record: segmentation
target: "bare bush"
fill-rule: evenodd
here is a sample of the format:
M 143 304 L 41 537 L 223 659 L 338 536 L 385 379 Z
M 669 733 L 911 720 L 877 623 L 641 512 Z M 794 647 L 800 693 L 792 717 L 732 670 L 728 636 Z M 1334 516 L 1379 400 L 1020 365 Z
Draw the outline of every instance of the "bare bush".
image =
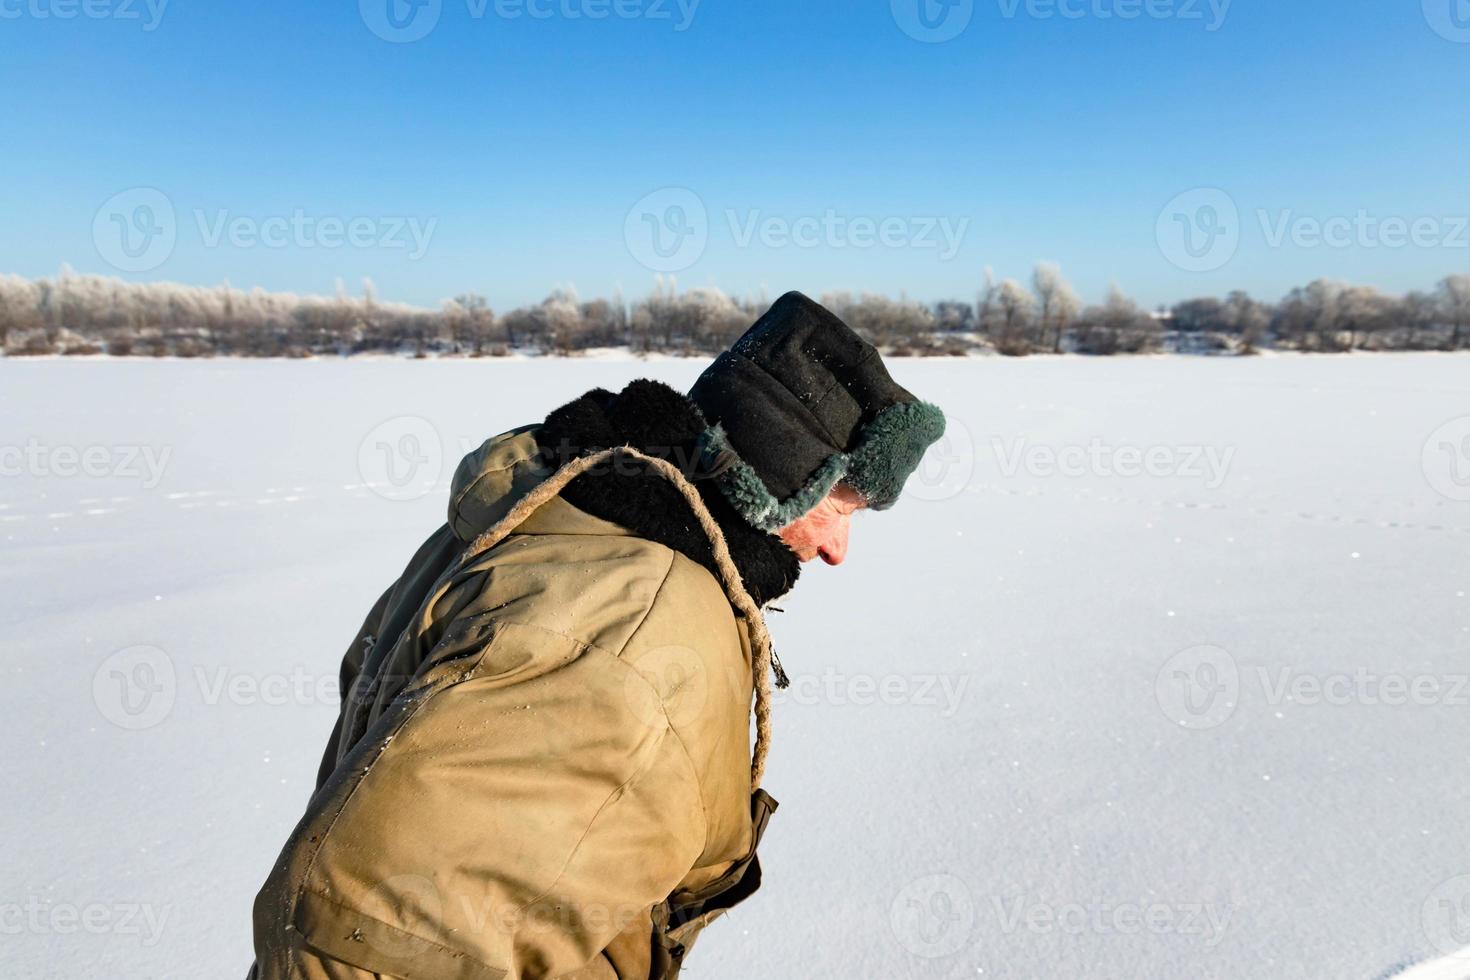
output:
M 1161 331 L 1158 320 L 1125 295 L 1117 285 L 1111 285 L 1104 304 L 1090 307 L 1080 315 L 1077 333 L 1077 349 L 1083 353 L 1102 355 L 1125 353 L 1143 353 L 1158 349 Z

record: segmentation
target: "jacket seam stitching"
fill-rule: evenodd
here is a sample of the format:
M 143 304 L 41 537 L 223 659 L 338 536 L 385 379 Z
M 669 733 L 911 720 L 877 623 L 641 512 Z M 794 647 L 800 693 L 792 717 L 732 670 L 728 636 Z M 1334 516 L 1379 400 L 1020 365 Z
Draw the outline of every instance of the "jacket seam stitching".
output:
M 625 652 L 641 631 L 649 618 L 671 576 L 677 557 L 677 552 L 673 549 L 663 545 L 669 552 L 669 563 L 657 589 L 648 604 L 638 624 L 630 633 L 617 652 L 619 657 Z M 662 705 L 662 697 L 659 701 Z
M 608 794 L 595 812 L 571 849 L 562 865 L 558 869 L 556 875 L 544 890 L 518 907 L 517 911 L 522 912 L 553 893 L 558 883 L 565 877 L 567 869 L 572 863 L 598 820 L 608 808 L 621 798 L 627 788 L 649 772 L 660 739 L 653 742 L 648 748 L 648 758 L 631 773 L 626 780 Z M 672 732 L 666 725 L 664 734 Z
M 820 407 L 834 391 L 843 386 L 839 379 L 834 378 L 832 384 L 828 386 L 821 396 L 812 403 L 811 410 L 813 415 L 821 422 L 821 418 L 817 413 Z M 853 370 L 860 369 L 870 361 L 877 352 L 875 348 L 869 351 L 857 364 L 853 366 Z M 835 444 L 838 440 L 836 434 L 831 432 L 830 428 L 823 422 L 823 426 Z M 863 427 L 861 419 L 855 428 L 860 432 Z
M 299 883 L 292 889 L 293 893 L 289 908 L 289 918 L 294 921 L 303 894 L 314 893 L 309 885 L 327 841 L 347 808 L 366 782 L 366 772 L 359 775 L 354 784 L 344 797 L 321 831 L 310 858 L 302 872 Z M 399 733 L 425 707 L 435 694 L 439 693 L 445 688 L 454 686 L 463 681 L 457 679 L 443 685 L 437 690 L 427 690 L 394 728 L 394 734 Z M 392 742 L 385 742 L 378 745 L 372 762 L 376 763 L 387 750 Z M 482 661 L 491 644 L 487 642 L 482 647 L 476 659 L 475 668 Z
M 353 906 L 335 900 L 311 888 L 303 887 L 301 891 L 303 896 L 307 896 L 326 903 L 353 915 L 361 917 L 393 931 L 401 933 L 456 958 L 465 957 L 489 969 L 503 972 L 500 968 L 477 957 L 469 956 L 465 953 L 418 935 L 406 929 L 368 914 Z M 303 938 L 309 945 L 311 940 L 303 934 Z M 320 950 L 327 955 L 332 955 L 329 951 Z
M 807 413 L 827 437 L 835 443 L 836 439 L 825 422 L 815 413 L 815 407 L 840 383 L 834 380 L 833 384 L 826 389 L 820 399 L 808 404 L 783 380 L 770 373 L 764 366 L 744 354 L 729 352 L 734 356 L 738 357 L 745 361 L 755 369 L 766 375 L 774 381 L 795 400 L 796 404 Z
M 698 776 L 698 771 L 688 747 L 668 716 L 667 706 L 662 693 L 649 684 L 635 666 L 624 661 L 627 667 L 639 675 L 658 698 L 659 707 L 664 719 L 666 731 L 673 735 L 689 764 L 697 789 L 701 811 L 702 836 L 701 855 L 708 845 L 710 808 L 705 796 L 705 788 Z M 633 642 L 649 619 L 663 592 L 681 555 L 674 549 L 670 548 L 670 562 L 662 581 L 641 621 L 619 650 L 619 658 Z
M 616 652 L 580 637 L 556 630 L 535 622 L 517 619 L 495 621 L 491 628 L 492 638 L 485 643 L 486 648 L 505 627 L 526 628 L 549 634 L 585 650 L 594 650 L 616 657 Z M 454 681 L 450 686 L 463 682 Z M 479 667 L 479 660 L 475 666 Z M 565 665 L 560 665 L 553 670 Z

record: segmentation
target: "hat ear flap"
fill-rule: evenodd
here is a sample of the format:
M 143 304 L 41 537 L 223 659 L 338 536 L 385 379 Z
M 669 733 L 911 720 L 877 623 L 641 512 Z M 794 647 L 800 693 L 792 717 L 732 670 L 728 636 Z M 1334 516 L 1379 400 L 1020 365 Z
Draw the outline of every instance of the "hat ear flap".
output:
M 848 472 L 849 459 L 846 453 L 835 453 L 829 456 L 797 491 L 783 500 L 774 495 L 754 468 L 747 463 L 729 443 L 727 435 L 720 425 L 707 428 L 700 438 L 701 458 L 722 460 L 720 472 L 715 476 L 716 484 L 735 510 L 757 529 L 773 533 L 803 516 L 819 504 Z
M 909 476 L 914 472 L 928 447 L 941 437 L 945 429 L 945 418 L 941 410 L 929 403 L 915 401 L 895 404 L 884 409 L 864 427 L 861 441 L 850 455 L 846 483 L 866 498 L 870 507 L 877 510 L 889 509 L 896 502 Z

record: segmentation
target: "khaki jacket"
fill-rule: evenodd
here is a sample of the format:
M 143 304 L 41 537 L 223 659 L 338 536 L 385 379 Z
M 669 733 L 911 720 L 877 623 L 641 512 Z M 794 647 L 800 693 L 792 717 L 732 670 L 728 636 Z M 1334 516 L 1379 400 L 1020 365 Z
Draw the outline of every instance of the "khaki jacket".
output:
M 343 661 L 343 711 L 323 765 L 321 784 L 254 902 L 257 980 L 387 977 L 442 980 L 673 977 L 700 928 L 760 884 L 754 849 L 775 802 L 750 788 L 751 638 L 713 574 L 684 555 L 553 498 L 486 553 L 464 558 L 465 547 L 544 477 L 533 428 L 498 435 L 465 459 L 456 477 L 448 524 L 426 542 L 401 579 L 378 601 Z

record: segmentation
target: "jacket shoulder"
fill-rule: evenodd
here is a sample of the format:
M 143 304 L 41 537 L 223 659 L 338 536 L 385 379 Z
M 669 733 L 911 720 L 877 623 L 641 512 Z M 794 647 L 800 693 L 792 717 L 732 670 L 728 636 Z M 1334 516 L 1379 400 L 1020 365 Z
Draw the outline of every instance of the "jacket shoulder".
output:
M 455 620 L 533 627 L 615 655 L 623 649 L 653 606 L 674 562 L 671 552 L 660 545 L 629 536 L 550 534 L 512 535 L 463 570 L 455 595 L 448 596 Z

